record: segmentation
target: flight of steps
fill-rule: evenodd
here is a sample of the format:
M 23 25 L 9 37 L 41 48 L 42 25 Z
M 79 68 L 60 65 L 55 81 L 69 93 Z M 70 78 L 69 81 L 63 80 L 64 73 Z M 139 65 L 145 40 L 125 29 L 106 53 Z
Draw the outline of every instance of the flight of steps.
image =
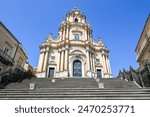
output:
M 24 80 L 20 83 L 12 83 L 7 86 L 6 89 L 29 89 L 30 82 L 31 83 L 35 83 L 35 87 L 36 89 L 45 88 L 98 88 L 98 84 L 95 79 L 91 78 L 63 78 L 65 79 L 60 78 L 56 78 L 52 79 L 48 78 L 34 78 L 29 80 L 27 79 Z M 55 80 L 55 82 L 52 81 Z
M 139 88 L 139 86 L 132 81 L 127 81 L 123 79 L 119 78 L 112 78 L 114 79 L 110 78 L 102 78 L 104 79 L 100 79 L 100 83 L 103 83 L 104 84 L 104 88 Z
M 19 83 L 12 83 L 8 85 L 5 89 L 1 89 L 0 92 L 0 99 L 7 100 L 7 99 L 18 100 L 87 100 L 96 100 L 105 99 L 103 100 L 112 99 L 150 99 L 150 89 L 148 88 L 141 88 L 137 87 L 137 85 L 132 82 L 128 82 L 122 79 L 102 79 L 98 82 L 96 82 L 96 80 L 92 78 L 73 78 L 59 79 L 55 79 L 55 82 L 52 82 L 52 79 L 46 79 L 48 78 L 43 79 L 39 79 L 35 78 L 36 79 L 25 80 Z M 30 82 L 31 83 L 35 83 L 35 89 L 29 89 Z M 99 89 L 98 84 L 103 82 L 104 88 L 100 88 Z

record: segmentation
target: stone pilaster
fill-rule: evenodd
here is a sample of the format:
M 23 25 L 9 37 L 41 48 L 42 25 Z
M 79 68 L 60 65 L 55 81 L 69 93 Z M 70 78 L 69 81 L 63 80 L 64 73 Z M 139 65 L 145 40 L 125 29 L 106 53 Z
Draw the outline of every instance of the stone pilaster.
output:
M 111 74 L 111 71 L 110 64 L 108 56 L 107 57 L 107 63 L 108 69 L 108 73 Z
M 46 78 L 47 68 L 48 62 L 49 52 L 49 48 L 48 46 L 45 50 L 44 62 L 43 67 L 43 72 L 45 72 L 45 76 Z
M 91 61 L 91 71 L 93 72 L 94 71 L 93 68 L 94 70 L 93 65 L 93 54 L 91 52 L 90 56 L 91 54 L 90 59 L 91 57 L 90 63 Z
M 65 66 L 64 70 L 67 71 L 68 71 L 68 61 L 69 63 L 68 58 L 68 49 L 66 49 L 65 52 Z
M 64 69 L 63 70 L 64 66 L 64 51 L 62 49 L 61 54 L 61 70 L 59 71 L 63 71 Z
M 104 59 L 105 57 L 105 63 L 106 69 L 106 73 L 108 73 L 108 69 L 107 60 L 107 56 L 105 55 Z
M 65 40 L 66 32 L 66 28 L 64 26 L 63 33 L 63 40 Z
M 70 38 L 69 37 L 69 26 L 67 26 L 66 33 L 66 39 Z
M 84 32 L 85 30 L 85 40 L 87 40 L 87 28 L 85 28 Z
M 38 66 L 38 72 L 42 72 L 42 69 L 44 57 L 44 52 L 40 52 L 40 54 Z
M 59 50 L 58 53 L 58 59 L 57 68 L 57 72 L 61 71 L 60 70 L 60 54 L 61 54 Z
M 87 30 L 87 40 L 89 40 L 89 39 L 88 36 L 89 38 L 88 33 L 88 28 Z
M 61 53 L 63 52 L 59 51 L 60 56 L 59 59 L 59 73 L 61 70 Z
M 93 53 L 93 70 L 95 73 L 95 57 Z
M 62 42 L 63 38 L 63 32 L 61 28 L 60 32 L 61 32 L 60 39 Z
M 88 49 L 86 53 L 87 55 L 87 64 L 86 62 L 88 70 L 90 70 L 90 60 L 89 56 L 89 52 Z
M 102 61 L 103 65 L 103 72 L 105 76 L 106 71 L 107 73 L 106 68 L 105 58 L 104 54 L 102 54 L 102 58 L 103 62 Z

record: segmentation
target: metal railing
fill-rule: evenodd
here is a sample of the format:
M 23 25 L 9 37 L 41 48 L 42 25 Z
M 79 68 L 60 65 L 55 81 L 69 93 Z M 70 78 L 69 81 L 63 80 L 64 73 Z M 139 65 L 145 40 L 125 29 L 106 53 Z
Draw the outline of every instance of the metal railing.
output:
M 4 61 L 7 63 L 11 64 L 12 66 L 14 63 L 14 61 L 12 57 L 5 53 L 4 52 L 4 51 L 0 49 L 0 56 L 3 60 Z

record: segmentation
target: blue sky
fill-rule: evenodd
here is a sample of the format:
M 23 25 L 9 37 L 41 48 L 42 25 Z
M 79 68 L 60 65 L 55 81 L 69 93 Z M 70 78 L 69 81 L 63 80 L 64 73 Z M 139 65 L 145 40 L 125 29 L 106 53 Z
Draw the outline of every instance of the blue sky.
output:
M 122 68 L 129 69 L 130 64 L 133 68 L 138 68 L 138 64 L 136 62 L 136 57 L 135 48 L 140 36 L 149 13 L 150 13 L 150 0 L 81 0 L 53 0 L 55 1 L 49 0 L 0 0 L 1 7 L 0 8 L 0 21 L 13 33 L 16 38 L 20 41 L 27 52 L 29 57 L 29 61 L 32 66 L 37 66 L 39 57 L 39 45 L 43 42 L 50 32 L 53 32 L 53 37 L 57 37 L 58 28 L 62 20 L 65 16 L 67 12 L 71 10 L 76 6 L 80 9 L 81 12 L 84 12 L 87 17 L 87 19 L 90 23 L 92 27 L 93 31 L 94 40 L 97 41 L 99 35 L 103 41 L 110 51 L 110 59 L 112 71 L 115 77 L 118 73 L 119 69 L 124 69 Z

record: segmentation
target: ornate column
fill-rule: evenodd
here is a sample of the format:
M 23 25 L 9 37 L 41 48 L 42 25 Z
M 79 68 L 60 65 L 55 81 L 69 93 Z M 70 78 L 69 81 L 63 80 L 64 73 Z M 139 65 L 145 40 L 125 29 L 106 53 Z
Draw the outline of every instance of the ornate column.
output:
M 106 73 L 108 73 L 108 69 L 107 60 L 107 56 L 105 54 L 105 58 L 104 56 L 105 60 L 106 69 Z
M 87 31 L 87 40 L 89 40 L 88 37 L 88 28 Z
M 67 72 L 68 68 L 68 47 L 65 51 L 65 66 L 64 70 L 66 70 Z
M 66 28 L 64 26 L 63 33 L 63 40 L 65 40 L 66 32 Z
M 44 59 L 44 51 L 43 53 L 41 50 L 40 55 L 38 66 L 38 72 L 42 72 L 42 68 Z
M 63 32 L 62 28 L 60 29 L 61 33 L 61 36 L 60 37 L 62 42 L 63 38 Z
M 57 72 L 61 71 L 60 70 L 60 54 L 61 54 L 59 50 L 58 53 L 58 61 L 57 68 Z
M 86 51 L 87 55 L 87 64 L 86 62 L 88 70 L 90 71 L 90 60 L 89 56 L 90 58 L 89 51 L 89 50 Z
M 90 72 L 91 70 L 91 52 L 89 50 L 89 60 Z
M 85 40 L 87 40 L 87 28 L 85 26 Z
M 59 73 L 61 70 L 61 53 L 63 52 L 59 51 L 60 56 L 59 59 Z
M 95 71 L 92 69 L 94 69 L 93 64 L 93 53 L 91 53 L 91 71 Z
M 107 61 L 107 63 L 108 73 L 111 74 L 111 72 L 109 60 L 108 55 L 106 59 Z
M 61 43 L 63 40 L 64 35 L 63 34 L 64 31 L 61 27 Z
M 105 58 L 104 54 L 102 54 L 103 66 L 103 73 L 105 74 L 106 73 L 106 69 Z
M 107 72 L 108 73 L 109 73 L 109 69 L 108 64 L 107 55 L 105 59 L 106 60 Z
M 69 35 L 69 26 L 67 26 L 66 33 L 66 39 L 70 38 L 69 37 L 68 33 Z
M 64 65 L 64 50 L 62 50 L 61 53 L 61 71 L 63 71 Z
M 95 73 L 95 57 L 93 53 L 93 70 Z
M 48 59 L 49 49 L 47 46 L 45 53 L 44 63 L 43 70 L 44 71 L 46 72 L 47 68 Z

